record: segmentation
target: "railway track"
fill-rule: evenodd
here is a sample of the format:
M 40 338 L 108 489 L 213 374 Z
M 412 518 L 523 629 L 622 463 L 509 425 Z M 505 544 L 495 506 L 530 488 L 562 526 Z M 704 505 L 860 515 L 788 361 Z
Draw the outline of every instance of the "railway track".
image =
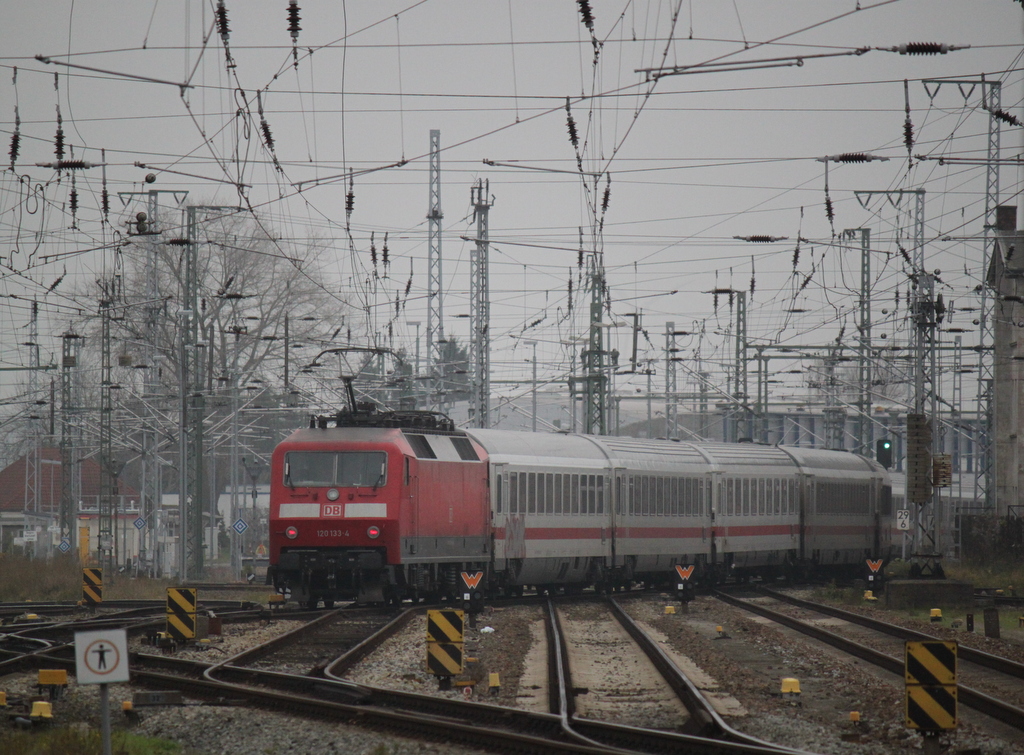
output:
M 740 599 L 723 592 L 716 592 L 715 596 L 721 601 L 756 614 L 801 633 L 899 676 L 904 677 L 903 640 L 937 639 L 929 635 L 882 622 L 857 614 L 795 598 L 767 590 L 761 590 L 766 595 L 804 610 L 841 619 L 850 624 L 870 631 L 870 637 L 863 634 L 855 637 L 824 629 L 820 625 L 753 601 Z M 1010 702 L 963 683 L 958 684 L 958 699 L 960 703 L 1020 731 L 1024 731 L 1024 710 L 1019 703 L 1024 695 L 1021 690 L 1024 668 L 1015 662 L 961 646 L 958 651 L 959 659 L 974 667 L 967 674 L 972 681 L 979 680 L 990 690 L 1010 696 Z M 879 637 L 893 638 L 885 651 L 877 649 Z
M 696 753 L 700 755 L 752 755 L 795 751 L 755 742 L 733 741 L 576 719 L 568 724 L 567 715 L 524 711 L 451 698 L 390 690 L 348 682 L 343 675 L 409 621 L 416 611 L 410 609 L 324 667 L 320 679 L 317 663 L 305 674 L 268 670 L 252 660 L 274 658 L 279 649 L 329 626 L 337 612 L 322 617 L 285 640 L 276 640 L 215 664 L 147 654 L 132 658 L 135 664 L 146 669 L 137 676 L 139 682 L 174 688 L 209 699 L 235 700 L 311 716 L 323 716 L 419 737 L 435 737 L 501 752 L 658 753 Z M 707 721 L 706 714 L 694 720 Z
M 563 729 L 585 742 L 632 752 L 708 752 L 791 753 L 798 751 L 768 743 L 741 733 L 729 727 L 687 677 L 615 600 L 609 598 L 606 603 L 611 614 L 687 711 L 687 718 L 679 723 L 681 731 L 675 732 L 613 724 L 586 718 L 577 712 L 576 698 L 581 690 L 572 679 L 572 666 L 561 619 L 552 601 L 548 605 L 549 687 L 549 698 L 552 714 L 560 716 Z

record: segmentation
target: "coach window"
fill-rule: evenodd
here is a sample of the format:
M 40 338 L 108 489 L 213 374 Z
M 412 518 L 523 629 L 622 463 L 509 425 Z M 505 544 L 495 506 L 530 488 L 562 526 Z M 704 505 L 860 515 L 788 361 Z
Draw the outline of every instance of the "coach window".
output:
M 763 479 L 759 479 L 757 484 L 758 486 L 758 515 L 765 515 L 766 511 L 766 481 Z M 770 480 L 768 483 L 768 489 L 770 493 Z M 768 513 L 770 513 L 770 509 L 769 507 Z
M 563 475 L 559 473 L 554 475 L 554 514 L 562 514 L 563 510 Z
M 546 481 L 545 510 L 548 514 L 554 513 L 554 493 L 555 489 L 554 484 L 554 473 L 548 473 L 545 475 Z
M 605 507 L 605 492 L 606 488 L 604 475 L 598 475 L 596 478 L 596 513 L 600 515 L 604 513 Z
M 734 482 L 731 478 L 726 481 L 726 514 L 732 516 L 734 511 L 733 486 Z
M 516 472 L 509 472 L 509 513 L 514 514 L 518 512 L 518 476 Z
M 743 479 L 742 482 L 743 510 L 743 515 L 750 515 L 750 479 Z
M 519 502 L 518 512 L 522 514 L 527 513 L 528 484 L 528 475 L 524 472 L 519 472 L 519 494 L 518 498 Z
M 536 473 L 530 472 L 527 477 L 527 513 L 536 513 L 537 507 L 537 496 Z
M 580 483 L 578 474 L 573 474 L 570 488 L 571 494 L 571 513 L 575 515 L 580 514 L 580 507 L 579 503 L 580 495 Z
M 635 491 L 636 485 L 634 475 L 629 475 L 627 482 L 627 510 L 629 515 L 635 515 Z
M 495 478 L 496 486 L 495 495 L 496 509 L 496 513 L 502 513 L 502 507 L 503 485 L 502 474 L 498 473 Z
M 680 494 L 681 479 L 677 478 L 669 478 L 668 482 L 669 486 L 670 495 L 668 500 L 667 513 L 672 516 L 676 516 L 681 513 Z
M 709 482 L 705 483 L 704 479 L 698 479 L 696 482 L 696 516 L 703 516 L 705 509 L 705 492 L 707 495 L 710 500 L 711 483 Z M 710 514 L 710 501 L 708 503 L 708 510 Z

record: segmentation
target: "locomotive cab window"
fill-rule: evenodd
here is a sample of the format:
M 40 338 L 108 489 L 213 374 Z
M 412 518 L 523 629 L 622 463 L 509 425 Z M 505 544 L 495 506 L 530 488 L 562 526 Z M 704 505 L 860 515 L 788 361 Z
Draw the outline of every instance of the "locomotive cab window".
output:
M 387 458 L 385 452 L 368 452 L 354 451 L 341 453 L 329 452 L 289 452 L 286 456 L 284 468 L 285 476 L 285 484 L 291 487 L 380 487 L 386 482 Z

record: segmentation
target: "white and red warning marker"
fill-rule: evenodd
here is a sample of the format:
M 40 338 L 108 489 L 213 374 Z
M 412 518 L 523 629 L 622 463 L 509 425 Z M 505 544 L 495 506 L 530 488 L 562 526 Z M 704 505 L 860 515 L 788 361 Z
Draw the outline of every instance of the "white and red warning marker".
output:
M 694 571 L 694 565 L 690 565 L 684 566 L 676 564 L 675 569 L 681 582 L 685 583 L 689 581 Z

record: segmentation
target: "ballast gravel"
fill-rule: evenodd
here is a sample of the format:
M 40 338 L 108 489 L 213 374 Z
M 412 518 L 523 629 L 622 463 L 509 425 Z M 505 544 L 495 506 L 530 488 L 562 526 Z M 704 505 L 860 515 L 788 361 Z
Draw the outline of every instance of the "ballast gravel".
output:
M 705 694 L 718 700 L 719 710 L 731 726 L 764 740 L 819 755 L 911 755 L 922 750 L 922 737 L 903 726 L 903 684 L 867 666 L 711 598 L 698 598 L 685 609 L 669 597 L 648 594 L 622 597 L 623 605 L 698 681 Z M 476 687 L 439 692 L 437 679 L 425 669 L 425 617 L 419 617 L 348 674 L 355 682 L 426 694 L 469 697 L 479 702 L 538 710 L 546 709 L 546 660 L 541 607 L 520 606 L 487 610 L 466 633 L 466 655 L 471 658 L 465 678 L 477 681 Z M 203 704 L 139 710 L 138 722 L 130 723 L 120 712 L 120 701 L 131 699 L 132 685 L 110 685 L 115 726 L 133 726 L 136 733 L 180 742 L 184 755 L 273 755 L 287 753 L 352 753 L 358 755 L 400 755 L 413 754 L 477 755 L 480 751 L 439 742 L 425 742 L 323 720 L 304 719 L 273 711 Z M 211 642 L 211 651 L 181 650 L 177 656 L 210 662 L 222 660 L 301 624 L 283 618 L 224 627 L 224 636 Z M 996 736 L 963 718 L 955 733 L 943 736 L 944 752 L 953 755 L 1024 755 L 1024 737 Z M 99 698 L 96 686 L 78 686 L 73 679 L 68 691 L 54 706 L 56 721 L 99 728 Z M 0 687 L 11 698 L 35 696 L 36 673 L 22 673 L 0 678 Z M 782 677 L 800 678 L 802 700 L 783 698 L 779 684 Z M 1014 656 L 1015 647 L 984 647 L 991 652 Z M 499 687 L 490 695 L 488 683 L 492 673 L 498 674 Z M 861 725 L 850 724 L 849 711 L 860 712 Z M 132 651 L 160 652 L 132 642 Z M 665 615 L 669 604 L 678 612 Z

